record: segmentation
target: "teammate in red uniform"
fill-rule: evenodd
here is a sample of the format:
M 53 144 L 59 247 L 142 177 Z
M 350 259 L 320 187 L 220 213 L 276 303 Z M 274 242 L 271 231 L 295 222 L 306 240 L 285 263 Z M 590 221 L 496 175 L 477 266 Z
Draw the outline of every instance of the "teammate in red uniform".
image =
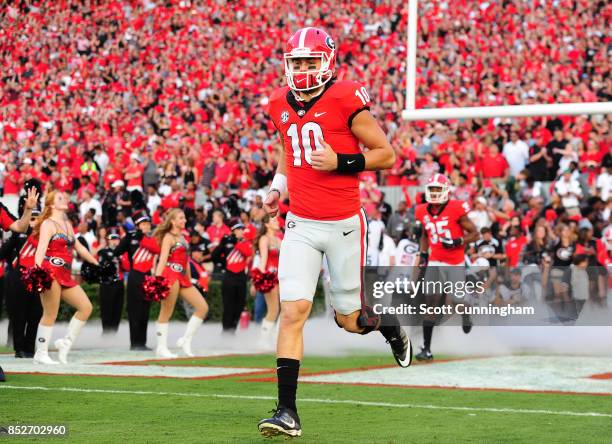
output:
M 449 200 L 450 182 L 446 176 L 438 173 L 433 175 L 427 182 L 425 196 L 426 203 L 416 206 L 415 217 L 423 226 L 421 241 L 419 266 L 427 270 L 425 280 L 429 282 L 459 282 L 465 279 L 464 265 L 465 261 L 465 245 L 475 241 L 480 238 L 475 224 L 466 216 L 470 209 L 468 202 L 456 200 Z M 431 338 L 436 320 L 436 316 L 426 316 L 423 322 L 424 345 L 420 353 L 415 356 L 418 360 L 430 360 L 434 358 L 430 350 Z M 436 306 L 445 301 L 441 295 L 433 294 L 426 294 L 426 303 L 431 306 Z M 464 330 L 467 334 L 471 328 L 469 317 L 464 317 Z
M 336 52 L 335 42 L 324 30 L 309 27 L 298 30 L 288 41 L 284 55 L 285 73 L 288 86 L 274 91 L 270 97 L 269 114 L 281 136 L 282 150 L 276 174 L 265 202 L 265 209 L 272 217 L 277 213 L 280 198 L 288 192 L 290 199 L 290 210 L 286 219 L 286 230 L 280 253 L 279 284 L 281 307 L 279 339 L 277 345 L 278 406 L 273 417 L 260 421 L 259 430 L 265 436 L 279 435 L 300 436 L 301 427 L 295 401 L 300 362 L 303 355 L 303 327 L 310 312 L 324 253 L 328 262 L 331 280 L 331 299 L 338 325 L 350 332 L 363 334 L 378 329 L 388 341 L 399 365 L 408 366 L 411 360 L 410 342 L 400 326 L 381 326 L 381 320 L 362 304 L 361 266 L 365 263 L 367 227 L 366 216 L 360 206 L 358 174 L 365 170 L 379 170 L 389 168 L 394 164 L 395 154 L 384 133 L 369 110 L 370 98 L 365 87 L 358 82 L 337 80 L 334 75 Z M 363 154 L 360 145 L 368 148 Z
M 77 309 L 69 324 L 67 336 L 55 341 L 55 345 L 58 349 L 60 363 L 66 363 L 68 354 L 73 344 L 92 312 L 92 304 L 83 289 L 71 277 L 71 267 L 74 249 L 86 262 L 98 265 L 98 262 L 81 243 L 75 240 L 74 231 L 66 215 L 69 200 L 67 195 L 61 191 L 53 190 L 46 193 L 44 209 L 33 230 L 33 235 L 38 237 L 38 243 L 35 255 L 35 264 L 44 268 L 52 275 L 53 281 L 50 289 L 40 294 L 43 312 L 38 328 L 34 362 L 40 364 L 55 364 L 59 363 L 48 356 L 48 345 L 59 309 L 60 299 Z
M 168 297 L 162 301 L 157 326 L 157 344 L 156 353 L 159 357 L 172 358 L 178 356 L 169 351 L 167 346 L 168 324 L 174 310 L 177 298 L 179 295 L 194 308 L 194 312 L 188 321 L 184 335 L 178 339 L 177 344 L 187 356 L 193 356 L 191 345 L 192 339 L 202 323 L 208 311 L 208 305 L 197 288 L 191 283 L 191 270 L 188 264 L 188 244 L 182 235 L 186 222 L 185 214 L 181 209 L 175 208 L 167 213 L 163 222 L 156 229 L 154 235 L 161 247 L 155 275 L 167 277 L 170 285 L 170 291 Z

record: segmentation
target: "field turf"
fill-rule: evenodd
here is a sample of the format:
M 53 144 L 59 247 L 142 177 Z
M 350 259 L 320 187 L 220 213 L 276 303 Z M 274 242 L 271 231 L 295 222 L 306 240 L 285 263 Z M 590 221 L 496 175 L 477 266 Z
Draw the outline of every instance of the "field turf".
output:
M 252 367 L 270 369 L 270 373 L 203 380 L 160 378 L 11 374 L 0 388 L 0 426 L 10 424 L 66 424 L 69 428 L 69 441 L 88 443 L 130 442 L 137 443 L 266 442 L 259 434 L 255 425 L 275 407 L 274 357 L 270 355 L 244 355 L 156 362 L 164 365 Z M 576 416 L 580 412 L 595 412 L 612 415 L 612 403 L 609 396 L 552 394 L 392 387 L 302 383 L 298 391 L 298 405 L 304 433 L 299 442 L 325 443 L 366 442 L 394 443 L 461 442 L 612 442 L 612 416 Z M 389 355 L 358 355 L 341 357 L 306 357 L 302 369 L 303 374 L 390 365 L 392 361 Z M 6 442 L 20 442 L 28 439 L 8 438 Z

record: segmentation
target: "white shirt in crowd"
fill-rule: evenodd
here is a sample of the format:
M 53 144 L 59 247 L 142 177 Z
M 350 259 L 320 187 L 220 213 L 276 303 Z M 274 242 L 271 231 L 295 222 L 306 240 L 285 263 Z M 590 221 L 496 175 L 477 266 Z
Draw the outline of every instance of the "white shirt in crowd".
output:
M 555 192 L 561 197 L 562 205 L 566 208 L 573 208 L 579 206 L 579 199 L 582 195 L 582 191 L 579 182 L 573 179 L 567 181 L 563 178 L 562 178 L 556 182 L 555 187 Z
M 490 227 L 492 225 L 492 221 L 489 214 L 488 210 L 478 210 L 472 209 L 468 214 L 469 219 L 474 223 L 479 233 L 482 228 L 486 227 Z
M 170 185 L 163 183 L 159 186 L 158 190 L 158 194 L 161 196 L 165 196 L 164 197 L 168 195 L 172 192 L 172 189 Z
M 106 170 L 109 163 L 109 157 L 104 150 L 99 154 L 94 155 L 94 159 L 98 166 L 99 166 L 101 170 L 100 175 L 103 176 Z
M 368 224 L 368 243 L 366 259 L 366 265 L 370 266 L 374 266 L 378 265 L 378 258 L 379 252 L 378 248 L 380 244 L 381 238 L 385 230 L 385 224 L 380 220 L 371 220 Z
M 102 207 L 100 203 L 97 199 L 93 198 L 88 201 L 81 202 L 79 209 L 79 213 L 82 220 L 85 215 L 91 208 L 95 208 L 95 218 L 99 220 L 102 215 Z
M 612 175 L 607 172 L 608 171 L 603 171 L 597 178 L 596 184 L 596 188 L 600 190 L 600 196 L 603 201 L 607 202 L 608 198 L 612 197 Z
M 149 214 L 153 214 L 161 203 L 161 197 L 156 193 L 152 195 L 147 195 L 147 207 L 149 211 Z
M 378 251 L 378 261 L 377 266 L 393 266 L 396 264 L 395 261 L 396 245 L 392 238 L 386 234 L 383 234 L 383 249 Z
M 510 173 L 512 176 L 516 176 L 523 170 L 524 170 L 529 160 L 529 147 L 523 140 L 517 140 L 516 144 L 510 141 L 504 145 L 502 153 L 509 165 Z
M 408 239 L 401 239 L 398 244 L 395 250 L 395 264 L 398 266 L 416 266 L 418 262 L 419 245 L 415 242 Z

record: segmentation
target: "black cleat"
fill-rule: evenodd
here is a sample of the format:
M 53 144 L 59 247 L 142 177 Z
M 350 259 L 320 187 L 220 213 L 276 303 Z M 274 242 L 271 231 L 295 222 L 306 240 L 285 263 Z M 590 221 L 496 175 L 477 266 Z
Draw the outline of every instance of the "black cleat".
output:
M 430 350 L 424 347 L 421 347 L 421 351 L 414 357 L 419 361 L 429 361 L 433 360 L 433 356 Z
M 14 356 L 16 357 L 14 358 L 20 358 L 18 359 L 26 358 L 25 352 L 21 351 L 16 351 Z
M 471 330 L 473 325 L 470 315 L 464 315 L 466 314 L 462 315 L 462 329 L 465 334 L 469 334 Z
M 281 436 L 294 437 L 300 437 L 302 432 L 299 417 L 293 410 L 282 406 L 278 406 L 273 416 L 270 418 L 262 420 L 258 423 L 258 428 L 261 434 L 265 437 Z
M 394 358 L 399 366 L 405 368 L 411 366 L 413 352 L 412 345 L 410 340 L 403 329 L 404 328 L 398 327 L 399 335 L 391 338 L 386 341 L 390 344 Z

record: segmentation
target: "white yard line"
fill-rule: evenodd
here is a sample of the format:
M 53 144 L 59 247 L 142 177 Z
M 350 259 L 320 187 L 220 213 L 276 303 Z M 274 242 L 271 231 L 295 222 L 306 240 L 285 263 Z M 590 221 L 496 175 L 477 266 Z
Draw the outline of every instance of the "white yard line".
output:
M 426 404 L 398 403 L 375 402 L 352 400 L 345 400 L 318 398 L 300 398 L 298 401 L 322 404 L 341 404 L 395 408 L 410 408 L 419 409 L 476 412 L 501 413 L 532 414 L 552 415 L 582 417 L 599 417 L 612 418 L 612 413 L 588 412 L 562 411 L 534 409 L 493 408 L 483 407 L 449 406 Z M 17 386 L 2 384 L 0 389 L 11 390 L 22 390 L 58 392 L 95 393 L 164 396 L 176 396 L 194 398 L 234 399 L 276 401 L 276 397 L 268 396 L 235 395 L 229 394 L 210 394 L 175 392 L 138 391 L 126 390 L 91 389 L 68 387 Z

